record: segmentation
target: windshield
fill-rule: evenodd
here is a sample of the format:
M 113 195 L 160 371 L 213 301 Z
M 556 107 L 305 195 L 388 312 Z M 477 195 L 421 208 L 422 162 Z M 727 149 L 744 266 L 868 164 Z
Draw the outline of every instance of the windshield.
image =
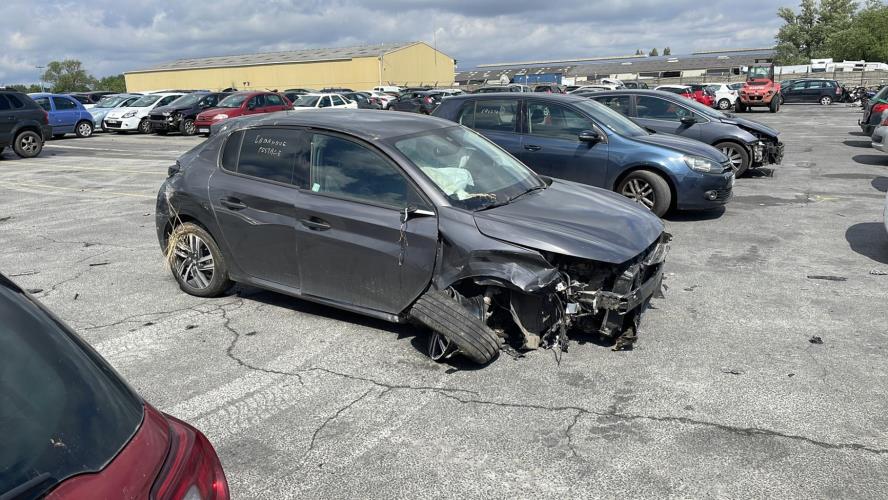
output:
M 249 94 L 234 94 L 225 98 L 218 103 L 217 107 L 222 108 L 237 108 L 241 107 L 243 103 L 247 98 Z
M 301 95 L 293 102 L 294 106 L 299 107 L 315 107 L 320 98 L 320 96 Z
M 770 78 L 771 66 L 753 66 L 749 68 L 747 76 L 750 79 L 757 79 Z
M 163 97 L 159 95 L 147 95 L 140 98 L 134 102 L 129 105 L 129 107 L 146 107 L 152 105 Z
M 111 97 L 106 97 L 99 101 L 95 106 L 95 108 L 112 108 L 116 107 L 128 99 L 129 99 L 129 96 L 115 96 Z
M 470 129 L 462 127 L 450 127 L 395 141 L 394 146 L 430 179 L 448 198 L 452 205 L 470 210 L 475 210 L 506 203 L 518 196 L 535 189 L 544 188 L 545 184 L 530 169 L 497 146 Z
M 586 100 L 573 103 L 595 120 L 598 124 L 619 135 L 631 137 L 649 135 L 644 129 L 633 122 L 620 113 L 601 103 L 591 100 Z
M 0 452 L 0 497 L 13 488 L 41 475 L 46 474 L 46 481 L 38 484 L 42 491 L 75 474 L 98 471 L 108 463 L 129 440 L 141 423 L 142 403 L 103 360 L 23 294 L 4 283 L 5 278 L 0 277 L 0 365 Z M 43 497 L 36 490 L 32 495 Z
M 170 106 L 182 107 L 186 106 L 192 106 L 198 102 L 206 94 L 186 94 L 167 105 Z

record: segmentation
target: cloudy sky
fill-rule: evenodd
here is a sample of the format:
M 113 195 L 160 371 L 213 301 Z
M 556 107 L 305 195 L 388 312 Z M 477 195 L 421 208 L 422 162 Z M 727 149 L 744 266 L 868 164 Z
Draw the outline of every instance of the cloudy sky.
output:
M 612 0 L 605 2 L 589 0 L 382 0 L 371 1 L 331 0 L 202 1 L 198 0 L 80 0 L 75 1 L 3 0 L 0 28 L 0 84 L 37 82 L 41 70 L 35 69 L 49 61 L 67 58 L 80 59 L 91 74 L 101 77 L 181 58 L 414 40 L 437 41 L 438 48 L 457 59 L 461 70 L 485 63 L 633 54 L 635 49 L 670 46 L 674 54 L 728 48 L 771 46 L 780 22 L 776 16 L 778 5 L 796 5 L 797 1 L 751 0 Z

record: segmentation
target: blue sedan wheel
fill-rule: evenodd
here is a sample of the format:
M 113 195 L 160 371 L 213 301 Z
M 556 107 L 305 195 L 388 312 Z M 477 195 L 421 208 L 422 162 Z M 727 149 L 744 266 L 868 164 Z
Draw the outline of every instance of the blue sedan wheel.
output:
M 93 133 L 93 126 L 90 122 L 86 121 L 80 121 L 75 128 L 75 132 L 76 136 L 81 138 L 90 137 Z

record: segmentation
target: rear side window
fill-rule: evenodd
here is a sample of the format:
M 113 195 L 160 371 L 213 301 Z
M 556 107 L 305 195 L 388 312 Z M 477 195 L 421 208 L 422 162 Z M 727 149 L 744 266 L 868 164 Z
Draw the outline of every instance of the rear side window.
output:
M 636 113 L 638 118 L 661 120 L 678 121 L 683 117 L 692 114 L 689 110 L 668 100 L 650 96 L 637 96 L 636 107 Z
M 0 494 L 45 472 L 50 478 L 47 487 L 76 474 L 98 471 L 108 463 L 127 442 L 141 423 L 143 409 L 141 400 L 133 394 L 105 362 L 78 341 L 43 311 L 19 293 L 5 286 L 0 276 L 0 408 L 0 426 L 3 430 L 0 442 Z
M 73 101 L 69 99 L 60 97 L 53 97 L 52 99 L 54 104 L 57 111 L 68 110 L 74 110 L 78 109 L 77 104 Z
M 40 97 L 35 99 L 34 99 L 37 104 L 47 112 L 52 111 L 50 101 L 48 97 Z
M 282 101 L 281 97 L 275 94 L 270 94 L 265 97 L 267 98 L 266 99 L 267 105 L 272 106 L 279 106 L 283 105 L 283 101 Z
M 0 110 L 7 110 L 11 109 L 11 106 L 5 95 L 1 94 L 0 95 Z
M 7 94 L 6 96 L 10 104 L 13 109 L 20 109 L 26 107 L 25 100 L 21 99 L 17 95 L 13 94 Z
M 514 132 L 516 129 L 518 109 L 518 99 L 480 99 L 475 101 L 474 118 L 474 128 L 482 130 L 488 130 L 508 132 Z
M 266 180 L 304 187 L 307 186 L 307 158 L 308 150 L 306 136 L 302 131 L 295 129 L 259 128 L 236 133 L 242 137 L 238 142 L 235 133 L 226 142 L 222 163 L 224 168 L 231 170 L 233 148 L 239 145 L 235 171 L 240 174 Z
M 335 195 L 367 202 L 401 208 L 408 205 L 409 184 L 398 167 L 375 151 L 355 142 L 337 137 L 314 133 L 311 144 L 311 190 L 315 192 Z

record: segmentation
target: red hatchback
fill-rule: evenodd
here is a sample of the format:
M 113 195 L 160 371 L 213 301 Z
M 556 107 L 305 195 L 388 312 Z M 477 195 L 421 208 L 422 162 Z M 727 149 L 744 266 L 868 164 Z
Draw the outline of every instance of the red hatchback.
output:
M 292 103 L 282 94 L 271 92 L 237 92 L 220 101 L 216 107 L 199 113 L 194 122 L 197 133 L 206 136 L 210 136 L 210 129 L 213 124 L 218 123 L 225 119 L 248 115 L 274 112 L 292 109 Z
M 158 411 L 140 398 L 99 354 L 44 307 L 0 273 L 0 381 L 0 421 L 3 434 L 0 450 L 0 498 L 35 499 L 113 498 L 118 499 L 174 499 L 229 500 L 228 484 L 219 460 L 212 446 L 202 433 L 188 424 Z

